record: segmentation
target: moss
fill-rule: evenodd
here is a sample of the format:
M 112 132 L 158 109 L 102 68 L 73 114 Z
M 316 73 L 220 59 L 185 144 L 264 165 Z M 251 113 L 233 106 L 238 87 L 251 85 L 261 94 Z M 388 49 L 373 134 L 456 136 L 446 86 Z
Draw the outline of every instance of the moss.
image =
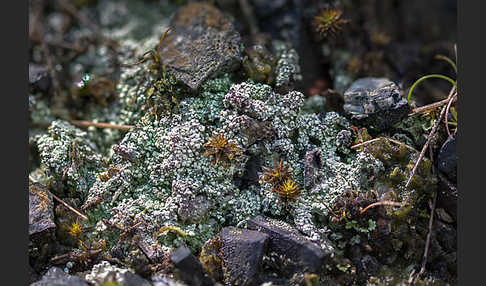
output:
M 199 260 L 201 264 L 208 274 L 216 281 L 221 281 L 223 278 L 223 271 L 222 269 L 223 265 L 223 261 L 221 256 L 220 251 L 222 244 L 219 236 L 209 239 L 203 246 L 200 253 Z

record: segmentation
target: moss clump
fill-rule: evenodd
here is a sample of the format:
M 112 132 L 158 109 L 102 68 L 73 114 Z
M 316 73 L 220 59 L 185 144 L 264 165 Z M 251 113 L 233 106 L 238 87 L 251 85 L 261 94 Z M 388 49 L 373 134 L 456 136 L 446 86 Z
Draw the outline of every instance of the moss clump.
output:
M 223 278 L 223 271 L 222 269 L 223 265 L 223 261 L 220 254 L 220 250 L 222 246 L 221 241 L 219 236 L 215 236 L 209 240 L 203 245 L 199 258 L 199 260 L 206 271 L 215 281 L 221 281 Z
M 275 67 L 277 61 L 275 57 L 270 51 L 263 41 L 250 47 L 246 48 L 246 52 L 247 56 L 243 59 L 243 66 L 249 78 L 258 83 L 263 83 L 271 85 L 275 80 Z

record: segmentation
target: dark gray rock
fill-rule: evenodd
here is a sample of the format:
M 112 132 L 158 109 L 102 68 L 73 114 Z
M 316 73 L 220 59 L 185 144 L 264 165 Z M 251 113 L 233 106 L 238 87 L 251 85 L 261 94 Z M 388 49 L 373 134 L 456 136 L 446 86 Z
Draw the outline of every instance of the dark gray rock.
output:
M 198 286 L 205 285 L 211 285 L 215 284 L 212 281 L 204 271 L 202 266 L 198 260 L 191 252 L 189 248 L 181 246 L 170 254 L 170 261 L 174 264 L 175 268 L 175 272 L 179 279 L 190 285 Z
M 211 203 L 205 196 L 199 195 L 194 198 L 183 197 L 181 202 L 179 202 L 179 207 L 177 213 L 178 213 L 178 217 L 181 221 L 189 223 L 196 223 L 201 221 L 206 215 L 208 210 L 211 205 Z
M 401 97 L 398 86 L 386 78 L 363 78 L 354 82 L 344 93 L 344 112 L 360 124 L 378 131 L 383 131 L 389 128 L 407 116 L 411 109 L 406 99 Z
M 47 188 L 42 185 L 38 183 L 30 183 L 29 186 L 29 236 L 47 231 L 48 230 L 53 230 L 56 226 L 54 222 L 53 204 L 53 200 L 52 195 L 48 192 Z
M 309 240 L 288 224 L 284 222 L 259 216 L 257 216 L 248 221 L 247 225 L 249 229 L 256 230 L 267 234 L 270 236 L 269 251 L 274 252 L 278 255 L 290 259 L 293 263 L 292 267 L 294 271 L 309 272 L 317 272 L 325 261 L 331 258 L 331 252 L 323 249 L 319 246 Z
M 301 39 L 302 7 L 302 1 L 298 0 L 275 0 L 271 1 L 259 0 L 253 0 L 249 2 L 252 4 L 255 14 L 259 21 L 259 27 L 262 32 L 270 34 L 273 38 L 283 40 L 291 43 L 293 47 L 299 51 Z
M 30 285 L 33 286 L 88 286 L 90 285 L 81 278 L 77 276 L 73 276 L 66 273 L 61 269 L 57 267 L 51 267 L 47 272 L 42 278 L 42 279 Z
M 451 136 L 445 141 L 440 150 L 438 156 L 438 169 L 445 174 L 451 180 L 456 181 L 457 173 L 457 163 L 456 142 L 455 137 Z
M 29 86 L 33 92 L 40 92 L 44 93 L 48 92 L 48 91 L 51 86 L 52 82 L 51 83 L 51 78 L 48 71 L 45 67 L 35 64 L 31 63 L 29 63 Z
M 41 278 L 37 272 L 30 266 L 30 263 L 28 266 L 27 276 L 28 274 L 28 281 L 29 285 L 37 281 Z
M 176 79 L 181 81 L 194 90 L 198 89 L 202 82 L 209 78 L 225 72 L 229 72 L 238 68 L 242 59 L 242 47 L 239 34 L 235 29 L 232 22 L 219 10 L 209 3 L 191 3 L 181 8 L 175 15 L 171 22 L 172 31 L 167 36 L 161 48 L 162 62 Z
M 259 282 L 259 278 L 263 256 L 265 252 L 269 237 L 268 235 L 260 232 L 232 227 L 226 227 L 221 230 L 220 237 L 222 244 L 221 250 L 223 261 L 224 261 L 223 266 L 225 281 L 233 285 L 255 285 Z

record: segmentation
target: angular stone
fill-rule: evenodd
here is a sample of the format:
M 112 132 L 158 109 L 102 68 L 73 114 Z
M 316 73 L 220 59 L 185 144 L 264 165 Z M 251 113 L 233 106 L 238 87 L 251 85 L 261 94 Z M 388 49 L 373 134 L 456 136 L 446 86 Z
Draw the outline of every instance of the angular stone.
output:
M 344 93 L 344 111 L 354 120 L 359 121 L 360 124 L 370 127 L 378 131 L 382 131 L 387 129 L 407 116 L 411 108 L 408 104 L 407 99 L 400 96 L 400 91 L 396 84 L 385 78 L 363 78 L 354 82 Z
M 237 227 L 226 227 L 221 230 L 220 237 L 222 244 L 221 250 L 223 261 L 223 267 L 225 282 L 234 285 L 255 285 L 258 283 L 263 256 L 267 246 L 269 237 L 268 235 L 257 231 L 235 228 Z
M 29 64 L 29 87 L 35 92 L 40 92 L 44 93 L 48 91 L 51 86 L 51 78 L 48 71 L 45 67 L 36 64 L 30 63 Z
M 242 59 L 242 47 L 239 33 L 235 30 L 232 22 L 219 10 L 210 4 L 204 3 L 190 3 L 179 10 L 175 15 L 171 22 L 170 26 L 172 30 L 165 39 L 161 47 L 160 53 L 163 64 L 165 64 L 167 69 L 174 75 L 176 79 L 181 81 L 194 90 L 198 89 L 201 83 L 208 78 L 216 76 L 222 73 L 232 71 L 238 68 Z
M 441 148 L 438 155 L 438 169 L 442 172 L 447 175 L 450 180 L 456 181 L 457 173 L 457 163 L 456 142 L 455 137 L 449 137 L 444 143 Z
M 31 286 L 88 286 L 89 284 L 81 278 L 77 276 L 73 276 L 66 273 L 61 269 L 57 267 L 51 267 L 47 272 L 42 278 L 42 279 L 36 282 L 31 284 Z
M 309 240 L 288 224 L 284 222 L 272 219 L 266 218 L 262 216 L 257 216 L 249 220 L 247 224 L 249 229 L 260 231 L 269 235 L 270 239 L 268 247 L 270 252 L 275 252 L 277 255 L 285 257 L 291 260 L 297 271 L 306 272 L 304 271 L 316 273 L 320 268 L 325 260 L 329 259 L 331 254 Z
M 207 274 L 205 274 L 203 268 L 195 256 L 191 252 L 189 248 L 181 246 L 170 254 L 170 259 L 174 265 L 176 269 L 176 273 L 179 279 L 190 285 L 198 286 L 205 285 L 212 285 L 214 284 Z
M 44 186 L 38 183 L 30 183 L 29 186 L 29 236 L 35 234 L 43 232 L 49 229 L 54 229 L 56 226 L 54 222 L 53 205 L 53 201 L 52 196 Z

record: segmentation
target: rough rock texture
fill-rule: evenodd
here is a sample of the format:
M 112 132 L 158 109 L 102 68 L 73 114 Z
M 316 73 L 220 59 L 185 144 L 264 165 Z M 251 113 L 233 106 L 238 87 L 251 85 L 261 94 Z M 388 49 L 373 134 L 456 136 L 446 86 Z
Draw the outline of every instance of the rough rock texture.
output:
M 257 216 L 248 221 L 248 228 L 268 234 L 270 236 L 269 251 L 275 252 L 279 255 L 283 255 L 292 261 L 297 270 L 302 271 L 317 272 L 320 268 L 323 262 L 333 254 L 326 251 L 299 233 L 296 229 L 281 221 L 267 218 L 261 216 Z
M 93 266 L 90 273 L 87 274 L 85 278 L 88 282 L 98 285 L 109 282 L 117 284 L 114 285 L 133 286 L 151 286 L 151 283 L 144 279 L 138 275 L 132 272 L 127 269 L 123 269 L 112 265 L 107 261 L 103 261 L 98 264 Z
M 48 192 L 47 188 L 40 184 L 36 183 L 29 183 L 29 235 L 40 233 L 49 229 L 54 229 L 56 226 L 54 222 L 53 205 L 53 200 L 52 195 Z
M 179 277 L 179 279 L 185 282 L 190 285 L 199 286 L 208 285 L 212 285 L 214 284 L 210 278 L 204 272 L 203 268 L 195 256 L 192 254 L 190 249 L 185 247 L 180 247 L 170 254 L 170 258 L 176 269 L 176 273 Z
M 59 120 L 52 122 L 48 129 L 48 133 L 36 137 L 37 146 L 38 146 L 41 164 L 48 174 L 51 175 L 61 182 L 65 181 L 67 186 L 72 188 L 81 193 L 86 192 L 96 178 L 97 169 L 101 166 L 101 156 L 98 152 L 97 146 L 87 137 L 87 132 L 79 129 L 64 121 Z
M 446 141 L 442 146 L 439 152 L 438 159 L 438 169 L 442 172 L 446 174 L 448 178 L 455 181 L 457 176 L 457 163 L 456 142 L 455 137 L 449 137 Z
M 42 279 L 30 285 L 33 286 L 88 286 L 89 284 L 85 282 L 82 278 L 75 276 L 69 275 L 61 269 L 57 267 L 51 267 L 47 272 L 42 278 Z
M 389 128 L 408 115 L 410 108 L 406 99 L 401 97 L 398 87 L 394 83 L 387 79 L 383 78 L 363 78 L 354 82 L 344 93 L 344 99 L 345 103 L 343 107 L 345 112 L 353 119 L 359 121 L 360 123 L 374 128 L 378 131 L 382 131 Z
M 226 72 L 234 70 L 238 67 L 241 61 L 241 56 L 242 50 L 239 33 L 235 30 L 231 21 L 220 11 L 212 5 L 205 3 L 191 3 L 181 8 L 176 14 L 171 22 L 172 30 L 168 35 L 163 44 L 160 53 L 162 57 L 162 61 L 176 78 L 184 83 L 192 89 L 198 89 L 202 82 L 208 78 Z
M 51 86 L 52 81 L 49 74 L 47 69 L 44 67 L 36 64 L 30 63 L 29 64 L 29 85 L 30 89 L 34 92 L 40 92 L 44 93 L 48 91 Z
M 232 285 L 255 285 L 258 281 L 261 268 L 262 259 L 268 242 L 269 236 L 266 234 L 260 232 L 232 227 L 224 227 L 219 235 L 222 242 L 221 252 L 224 263 L 223 269 L 226 282 Z

